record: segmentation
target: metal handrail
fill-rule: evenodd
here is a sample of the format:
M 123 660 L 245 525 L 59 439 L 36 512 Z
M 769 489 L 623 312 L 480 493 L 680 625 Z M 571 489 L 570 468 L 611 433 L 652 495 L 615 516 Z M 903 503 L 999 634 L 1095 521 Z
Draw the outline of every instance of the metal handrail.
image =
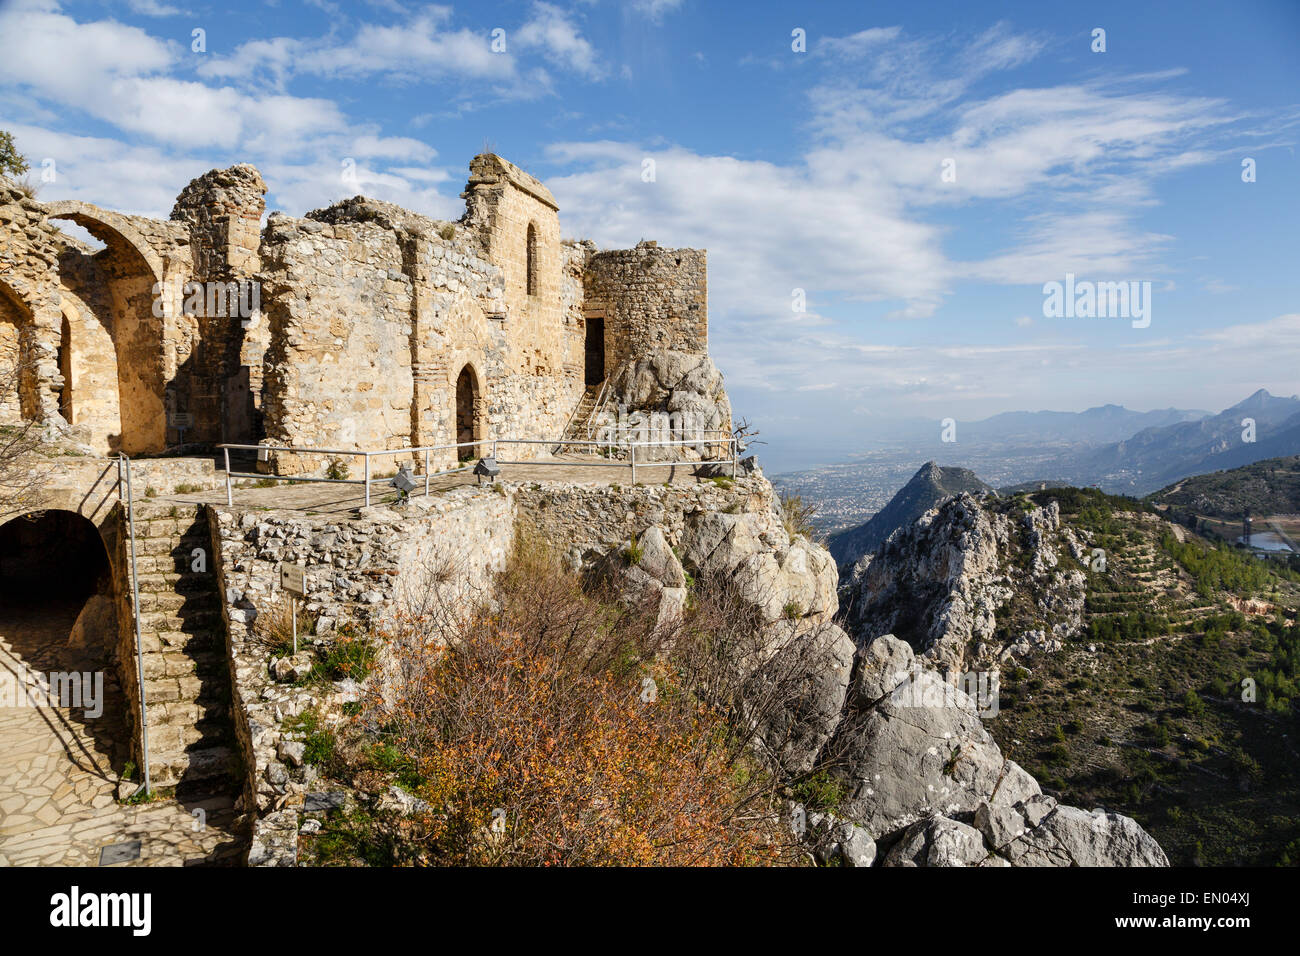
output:
M 425 496 L 430 495 L 430 479 L 469 470 L 473 467 L 468 465 L 432 473 L 430 469 L 430 452 L 488 445 L 492 445 L 492 457 L 501 464 L 522 465 L 546 465 L 570 467 L 626 467 L 614 463 L 557 461 L 544 459 L 502 460 L 499 456 L 499 446 L 505 444 L 542 445 L 557 445 L 557 440 L 496 438 L 437 445 L 377 450 L 353 449 L 349 450 L 310 448 L 300 446 L 224 443 L 217 445 L 224 453 L 228 507 L 233 507 L 233 478 L 248 478 L 307 483 L 334 483 L 363 485 L 365 489 L 365 508 L 371 505 L 370 485 L 375 481 L 387 480 L 371 478 L 371 457 L 424 453 Z M 231 449 L 264 452 L 277 451 L 296 454 L 361 457 L 364 463 L 364 476 L 360 479 L 344 479 L 298 476 L 273 476 L 260 473 L 232 472 L 230 465 Z M 702 434 L 696 438 L 664 441 L 632 441 L 564 440 L 562 444 L 627 449 L 633 481 L 636 473 L 636 448 L 712 445 L 726 446 L 730 452 L 729 457 L 686 462 L 642 462 L 642 466 L 668 464 L 713 465 L 731 464 L 733 479 L 737 473 L 738 444 L 736 438 L 721 430 L 713 429 L 704 433 L 728 434 L 728 438 L 705 438 Z
M 134 503 L 131 478 L 131 463 L 129 457 L 119 451 L 118 460 L 119 482 L 119 500 L 121 496 L 122 477 L 125 473 L 127 523 L 130 546 L 130 558 L 133 596 L 132 607 L 137 655 L 137 677 L 139 688 L 141 721 L 143 786 L 145 795 L 152 793 L 149 755 L 147 707 L 146 703 L 142 638 L 140 616 L 140 603 L 134 520 Z
M 575 429 L 581 432 L 585 426 L 589 425 L 591 416 L 599 405 L 609 381 L 607 376 L 601 383 L 586 422 L 578 422 L 578 416 L 587 394 L 585 390 L 582 398 L 574 408 L 561 431 L 561 436 L 565 436 Z M 559 452 L 563 445 L 567 443 L 562 437 L 556 445 L 555 452 Z M 588 427 L 588 438 L 590 436 Z
M 592 439 L 595 423 L 609 398 L 610 384 L 621 369 L 621 365 L 615 369 L 613 374 L 607 376 L 603 381 L 592 409 L 587 419 L 585 432 L 587 439 Z

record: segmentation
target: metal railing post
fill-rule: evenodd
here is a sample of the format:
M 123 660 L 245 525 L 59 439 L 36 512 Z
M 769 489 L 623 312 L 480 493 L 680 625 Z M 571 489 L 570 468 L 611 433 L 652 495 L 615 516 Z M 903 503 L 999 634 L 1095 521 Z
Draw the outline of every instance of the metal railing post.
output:
M 139 686 L 142 744 L 142 765 L 145 793 L 148 794 L 152 791 L 151 782 L 147 721 L 147 711 L 143 663 L 143 651 L 140 618 L 140 605 L 136 550 L 136 537 L 134 527 L 134 510 L 130 463 L 124 454 L 119 453 L 119 472 L 125 466 L 127 497 L 127 512 L 133 596 L 133 613 L 137 655 L 137 678 Z
M 226 477 L 227 503 L 229 508 L 233 506 L 233 496 L 230 460 L 230 452 L 229 448 L 223 448 Z
M 632 484 L 635 486 L 636 482 L 636 444 L 632 443 L 630 447 L 631 451 L 630 455 L 631 477 Z
M 365 495 L 365 506 L 370 508 L 370 476 L 371 472 L 370 461 L 370 455 L 368 452 L 364 454 L 364 473 Z

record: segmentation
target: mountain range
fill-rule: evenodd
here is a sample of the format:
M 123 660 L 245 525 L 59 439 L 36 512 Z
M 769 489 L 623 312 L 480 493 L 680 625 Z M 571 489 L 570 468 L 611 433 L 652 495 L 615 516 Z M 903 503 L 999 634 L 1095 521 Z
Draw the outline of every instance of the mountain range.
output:
M 773 476 L 773 484 L 818 506 L 820 527 L 837 541 L 887 505 L 897 489 L 909 481 L 920 461 L 943 460 L 949 466 L 968 469 L 993 486 L 1017 491 L 1064 485 L 1097 487 L 1109 493 L 1142 497 L 1193 475 L 1241 467 L 1263 459 L 1300 454 L 1300 396 L 1280 397 L 1262 389 L 1216 414 L 1172 408 L 1139 413 L 1116 405 L 1103 405 L 1080 412 L 1008 412 L 979 421 L 956 424 L 956 442 L 941 442 L 938 422 L 892 423 L 889 434 L 878 435 L 851 461 Z
M 1069 479 L 1078 484 L 1095 484 L 1110 492 L 1143 496 L 1190 475 L 1238 467 L 1266 458 L 1279 457 L 1300 452 L 1300 397 L 1275 397 L 1262 388 L 1246 399 L 1213 416 L 1145 428 L 1128 438 L 1079 455 L 1062 456 L 1044 477 Z

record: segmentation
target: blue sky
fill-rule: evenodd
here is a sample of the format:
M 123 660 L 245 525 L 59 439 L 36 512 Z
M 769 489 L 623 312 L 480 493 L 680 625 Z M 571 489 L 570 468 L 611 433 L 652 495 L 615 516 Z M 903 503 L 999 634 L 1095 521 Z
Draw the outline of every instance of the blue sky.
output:
M 51 159 L 58 176 L 42 187 L 42 199 L 74 197 L 132 212 L 165 216 L 185 182 L 211 167 L 253 161 L 269 182 L 268 206 L 298 214 L 359 191 L 441 217 L 458 217 L 468 158 L 488 146 L 544 179 L 558 198 L 565 234 L 620 248 L 642 239 L 710 249 L 711 343 L 738 412 L 762 428 L 771 459 L 785 466 L 796 448 L 822 461 L 848 457 L 892 419 L 976 418 L 1010 409 L 1082 409 L 1097 404 L 1221 409 L 1261 386 L 1280 394 L 1300 393 L 1300 162 L 1300 1 L 1048 3 L 909 2 L 786 4 L 659 0 L 431 5 L 400 2 L 255 4 L 141 0 L 120 4 L 0 0 L 0 122 L 36 166 Z M 1070 273 L 1095 281 L 1151 281 L 1152 324 L 1139 330 L 1123 319 L 1045 319 L 1042 285 Z M 1256 182 L 1242 182 L 1242 159 L 1255 160 Z M 1106 30 L 1106 52 L 1092 52 L 1094 28 Z M 806 31 L 806 53 L 791 50 L 794 29 Z M 792 311 L 793 289 L 805 290 L 807 311 Z M 357 170 L 355 188 L 340 176 L 346 160 Z M 655 160 L 655 181 L 641 180 L 644 160 Z M 499 28 L 506 51 L 490 47 Z

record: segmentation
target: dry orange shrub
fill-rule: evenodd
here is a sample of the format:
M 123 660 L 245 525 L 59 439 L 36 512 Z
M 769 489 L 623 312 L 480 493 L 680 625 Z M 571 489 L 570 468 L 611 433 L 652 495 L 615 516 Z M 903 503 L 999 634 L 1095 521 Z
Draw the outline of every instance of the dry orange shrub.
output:
M 456 865 L 753 865 L 791 862 L 794 851 L 777 819 L 775 787 L 729 726 L 727 709 L 705 699 L 682 679 L 686 676 L 656 644 L 665 639 L 646 610 L 621 608 L 583 593 L 576 580 L 534 549 L 517 556 L 499 583 L 491 608 L 472 616 L 423 613 L 405 618 L 384 635 L 391 650 L 382 693 L 368 698 L 360 723 L 401 757 L 430 811 L 404 824 L 404 833 L 423 844 L 423 862 Z

